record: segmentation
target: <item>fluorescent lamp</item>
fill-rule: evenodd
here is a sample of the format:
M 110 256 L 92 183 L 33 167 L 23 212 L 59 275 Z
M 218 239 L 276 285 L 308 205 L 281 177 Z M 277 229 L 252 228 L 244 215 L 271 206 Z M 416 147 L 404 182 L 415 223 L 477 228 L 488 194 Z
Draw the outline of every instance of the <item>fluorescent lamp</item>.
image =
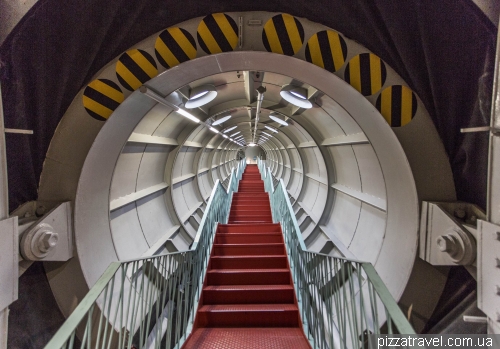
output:
M 301 108 L 307 109 L 312 108 L 312 103 L 307 99 L 307 95 L 308 91 L 304 88 L 296 86 L 290 85 L 286 85 L 282 87 L 280 93 L 281 97 L 288 102 L 297 106 Z
M 228 135 L 222 134 L 223 137 L 227 139 L 228 138 L 230 137 L 226 136 Z
M 217 97 L 217 91 L 215 90 L 215 86 L 211 85 L 202 85 L 191 90 L 189 100 L 185 103 L 185 107 L 189 109 L 200 107 L 210 102 Z
M 283 126 L 288 126 L 289 124 L 285 121 L 281 119 L 274 115 L 269 115 L 269 118 L 274 121 Z
M 252 143 L 247 144 L 251 147 L 255 147 L 256 145 L 256 144 L 252 142 Z
M 179 107 L 176 111 L 176 112 L 185 117 L 199 124 L 200 120 L 188 112 L 180 108 Z
M 215 133 L 219 133 L 220 132 L 216 129 L 212 127 L 209 127 L 210 131 L 211 131 Z
M 234 136 L 241 133 L 241 131 L 239 131 L 231 135 L 231 137 L 235 137 Z
M 215 126 L 220 124 L 228 120 L 232 117 L 232 115 L 228 115 L 226 116 L 221 118 L 213 122 L 212 125 Z
M 232 126 L 234 127 L 231 127 L 225 130 L 224 133 L 227 133 L 236 128 L 238 127 L 236 126 Z
M 197 123 L 201 122 L 200 121 L 200 120 L 188 112 L 180 108 L 167 100 L 156 92 L 144 85 L 142 85 L 139 89 L 141 93 L 145 94 L 145 95 L 161 104 L 171 108 L 181 115 Z
M 277 133 L 278 133 L 278 131 L 266 125 L 264 125 L 265 127 L 266 128 L 271 131 Z
M 271 137 L 273 136 L 265 132 L 262 132 L 262 134 L 264 134 L 270 137 Z

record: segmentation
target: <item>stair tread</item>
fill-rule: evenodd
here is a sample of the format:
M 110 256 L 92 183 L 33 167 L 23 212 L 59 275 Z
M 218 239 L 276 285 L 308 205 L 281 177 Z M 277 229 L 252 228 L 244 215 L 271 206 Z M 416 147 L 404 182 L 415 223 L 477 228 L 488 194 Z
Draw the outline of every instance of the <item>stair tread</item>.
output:
M 279 226 L 281 224 L 277 223 L 254 223 L 252 224 L 246 224 L 249 226 L 256 226 L 271 225 L 275 227 Z M 242 227 L 242 225 L 226 224 L 219 224 L 219 226 L 230 227 L 232 226 L 237 227 Z
M 267 258 L 283 258 L 287 256 L 285 255 L 236 255 L 234 256 L 213 256 L 210 258 L 219 259 L 249 259 L 254 258 L 258 259 Z
M 283 246 L 285 245 L 281 242 L 279 243 L 252 243 L 232 244 L 215 244 L 212 246 L 217 247 L 250 247 L 248 246 L 254 247 L 258 246 L 269 247 Z
M 204 305 L 198 310 L 201 312 L 236 312 L 243 311 L 247 312 L 256 311 L 262 312 L 263 311 L 273 312 L 280 311 L 294 311 L 298 310 L 298 306 L 294 304 L 217 304 L 213 305 Z
M 280 232 L 256 232 L 252 233 L 217 233 L 217 236 L 221 237 L 232 236 L 237 236 L 241 235 L 242 236 L 246 236 L 250 234 L 256 236 L 260 235 L 265 236 L 280 236 L 283 234 Z
M 194 330 L 187 344 L 184 348 L 189 349 L 194 348 L 199 349 L 228 348 L 251 349 L 259 348 L 260 349 L 288 349 L 311 348 L 308 342 L 305 338 L 301 328 L 259 328 L 202 328 Z
M 289 272 L 289 268 L 274 268 L 264 269 L 261 268 L 257 269 L 213 269 L 207 270 L 207 273 L 228 274 L 235 274 L 239 273 L 243 274 L 248 273 L 264 273 Z
M 265 290 L 288 290 L 293 289 L 293 285 L 286 285 L 278 284 L 276 285 L 213 285 L 204 287 L 203 290 L 214 291 L 231 291 L 250 290 L 254 291 Z

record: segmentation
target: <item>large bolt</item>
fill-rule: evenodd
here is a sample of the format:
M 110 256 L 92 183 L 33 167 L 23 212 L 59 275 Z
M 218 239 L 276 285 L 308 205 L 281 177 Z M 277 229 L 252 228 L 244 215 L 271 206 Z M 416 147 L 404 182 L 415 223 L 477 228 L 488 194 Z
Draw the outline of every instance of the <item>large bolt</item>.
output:
M 454 252 L 457 248 L 455 239 L 449 234 L 447 235 L 439 236 L 437 239 L 437 244 L 441 252 L 446 252 L 451 253 L 449 252 Z
M 58 233 L 47 231 L 46 231 L 38 237 L 37 246 L 39 250 L 43 253 L 47 253 L 53 249 L 54 249 L 58 242 Z
M 459 218 L 460 219 L 464 219 L 466 216 L 466 211 L 464 209 L 458 208 L 460 209 L 456 209 L 454 213 L 455 217 Z

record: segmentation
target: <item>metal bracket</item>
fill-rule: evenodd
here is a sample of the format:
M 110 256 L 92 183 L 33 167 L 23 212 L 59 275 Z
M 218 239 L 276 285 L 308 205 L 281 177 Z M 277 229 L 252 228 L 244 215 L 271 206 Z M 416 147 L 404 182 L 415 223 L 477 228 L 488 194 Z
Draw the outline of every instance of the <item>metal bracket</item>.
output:
M 499 135 L 500 133 L 500 129 L 495 128 L 488 126 L 481 126 L 481 127 L 461 128 L 460 131 L 462 133 L 467 133 L 486 132 L 490 132 L 494 135 Z
M 477 255 L 476 238 L 476 229 L 477 219 L 485 219 L 485 214 L 478 206 L 471 204 L 457 202 L 453 203 L 425 202 L 422 203 L 422 214 L 420 228 L 420 244 L 419 257 L 433 265 L 446 265 L 450 266 L 457 265 L 474 265 Z
M 8 306 L 18 298 L 18 252 L 18 217 L 13 217 L 0 221 L 0 237 L 1 241 L 0 246 L 0 312 Z
M 25 260 L 36 261 L 42 260 L 45 261 L 66 261 L 73 257 L 73 239 L 70 202 L 66 202 L 59 205 L 37 221 L 22 234 L 19 249 L 22 256 Z
M 478 261 L 477 265 L 478 273 L 478 308 L 482 310 L 490 319 L 500 325 L 500 244 L 500 226 L 482 220 L 478 222 Z

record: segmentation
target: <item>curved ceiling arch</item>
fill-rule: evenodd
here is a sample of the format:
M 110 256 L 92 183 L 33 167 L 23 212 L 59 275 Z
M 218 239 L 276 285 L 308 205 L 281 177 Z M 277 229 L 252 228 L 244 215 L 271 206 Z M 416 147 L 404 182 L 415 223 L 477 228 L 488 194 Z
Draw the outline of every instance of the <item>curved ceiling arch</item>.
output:
M 364 60 L 359 55 L 368 54 L 367 59 L 382 63 L 356 44 L 352 54 L 335 76 L 307 62 L 304 51 L 298 52 L 296 58 L 257 52 L 237 52 L 201 57 L 165 71 L 145 84 L 178 105 L 183 105 L 190 89 L 206 83 L 213 83 L 218 92 L 218 97 L 205 106 L 191 111 L 197 117 L 205 123 L 209 117 L 218 117 L 236 108 L 236 115 L 216 128 L 222 131 L 234 124 L 242 124 L 231 133 L 241 132 L 248 144 L 251 135 L 255 98 L 253 91 L 257 85 L 266 85 L 268 89 L 263 104 L 263 123 L 271 124 L 264 114 L 270 111 L 276 111 L 291 118 L 298 125 L 282 129 L 262 145 L 272 161 L 271 167 L 274 174 L 288 179 L 288 188 L 310 249 L 323 252 L 334 236 L 352 254 L 365 257 L 374 263 L 396 297 L 400 296 L 413 265 L 414 243 L 418 222 L 418 201 L 412 180 L 413 172 L 407 166 L 405 154 L 399 149 L 404 127 L 395 135 L 377 110 L 377 101 L 385 88 L 404 83 L 389 67 L 381 68 L 385 76 L 376 92 L 371 88 L 372 94 L 365 96 L 364 85 L 356 86 L 352 76 L 346 74 L 348 63 L 350 72 Z M 159 203 L 163 198 L 164 211 L 173 212 L 170 222 L 164 225 L 174 244 L 181 248 L 187 246 L 195 233 L 210 188 L 217 179 L 224 181 L 228 174 L 228 164 L 236 158 L 237 145 L 230 144 L 219 134 L 212 134 L 204 126 L 194 125 L 180 128 L 191 123 L 181 119 L 175 127 L 176 139 L 166 160 L 165 173 L 172 171 L 165 179 L 165 195 L 155 198 Z M 306 87 L 315 108 L 305 111 L 284 103 L 279 94 L 281 87 L 291 83 Z M 83 252 L 92 234 L 89 230 L 98 231 L 103 219 L 98 220 L 95 227 L 84 227 L 87 213 L 99 214 L 98 207 L 104 209 L 104 197 L 100 205 L 85 207 L 85 196 L 75 196 L 85 215 L 75 212 L 78 236 L 87 235 L 78 242 Z M 125 92 L 125 99 L 103 126 L 92 120 L 83 133 L 88 132 L 91 136 L 110 128 L 109 124 L 120 125 L 124 106 L 147 97 L 135 92 Z M 368 241 L 363 233 L 370 225 L 371 217 L 375 217 L 378 241 L 371 254 L 364 254 Z M 394 217 L 404 217 L 410 224 L 405 225 L 409 232 L 403 239 L 395 235 L 399 225 Z M 89 267 L 83 267 L 87 282 L 91 285 L 100 267 L 93 262 Z M 155 57 L 151 47 L 154 37 L 137 44 L 138 54 L 145 55 L 141 50 Z M 408 125 L 430 119 L 417 98 L 419 112 Z M 410 252 L 403 256 L 394 254 L 395 239 L 399 239 L 398 244 L 407 246 Z M 114 68 L 112 63 L 94 81 L 113 78 Z M 81 263 L 90 263 L 91 255 L 97 256 L 105 251 L 104 247 L 98 251 L 81 255 Z M 90 185 L 89 172 L 82 170 L 79 182 L 79 193 L 83 182 Z M 151 237 L 136 253 L 143 253 L 154 244 Z M 428 153 L 428 149 L 414 151 L 409 143 L 405 149 L 408 154 Z M 76 105 L 69 113 L 89 113 L 80 105 Z M 367 138 L 360 144 L 351 141 L 359 134 Z M 442 191 L 452 197 L 452 184 Z M 99 147 L 97 139 L 89 152 L 95 153 L 95 148 Z M 404 201 L 403 207 L 397 207 L 393 201 Z M 158 105 L 146 103 L 152 111 Z M 168 228 L 184 227 L 172 233 Z M 342 81 L 347 77 L 354 88 Z M 299 68 L 286 70 L 287 64 Z M 130 255 L 131 250 L 125 250 L 121 255 Z M 341 223 L 346 217 L 350 220 L 349 224 Z M 108 176 L 104 174 L 99 177 L 106 181 Z M 395 263 L 394 258 L 401 259 L 402 263 Z M 148 234 L 143 231 L 144 239 L 148 240 Z M 91 163 L 89 154 L 85 166 Z M 288 160 L 290 169 L 283 166 Z M 396 168 L 401 169 L 400 173 L 394 173 Z M 444 155 L 441 148 L 436 153 Z M 155 130 L 148 135 L 155 137 Z M 88 148 L 82 147 L 82 155 Z M 392 152 L 399 153 L 391 157 Z

